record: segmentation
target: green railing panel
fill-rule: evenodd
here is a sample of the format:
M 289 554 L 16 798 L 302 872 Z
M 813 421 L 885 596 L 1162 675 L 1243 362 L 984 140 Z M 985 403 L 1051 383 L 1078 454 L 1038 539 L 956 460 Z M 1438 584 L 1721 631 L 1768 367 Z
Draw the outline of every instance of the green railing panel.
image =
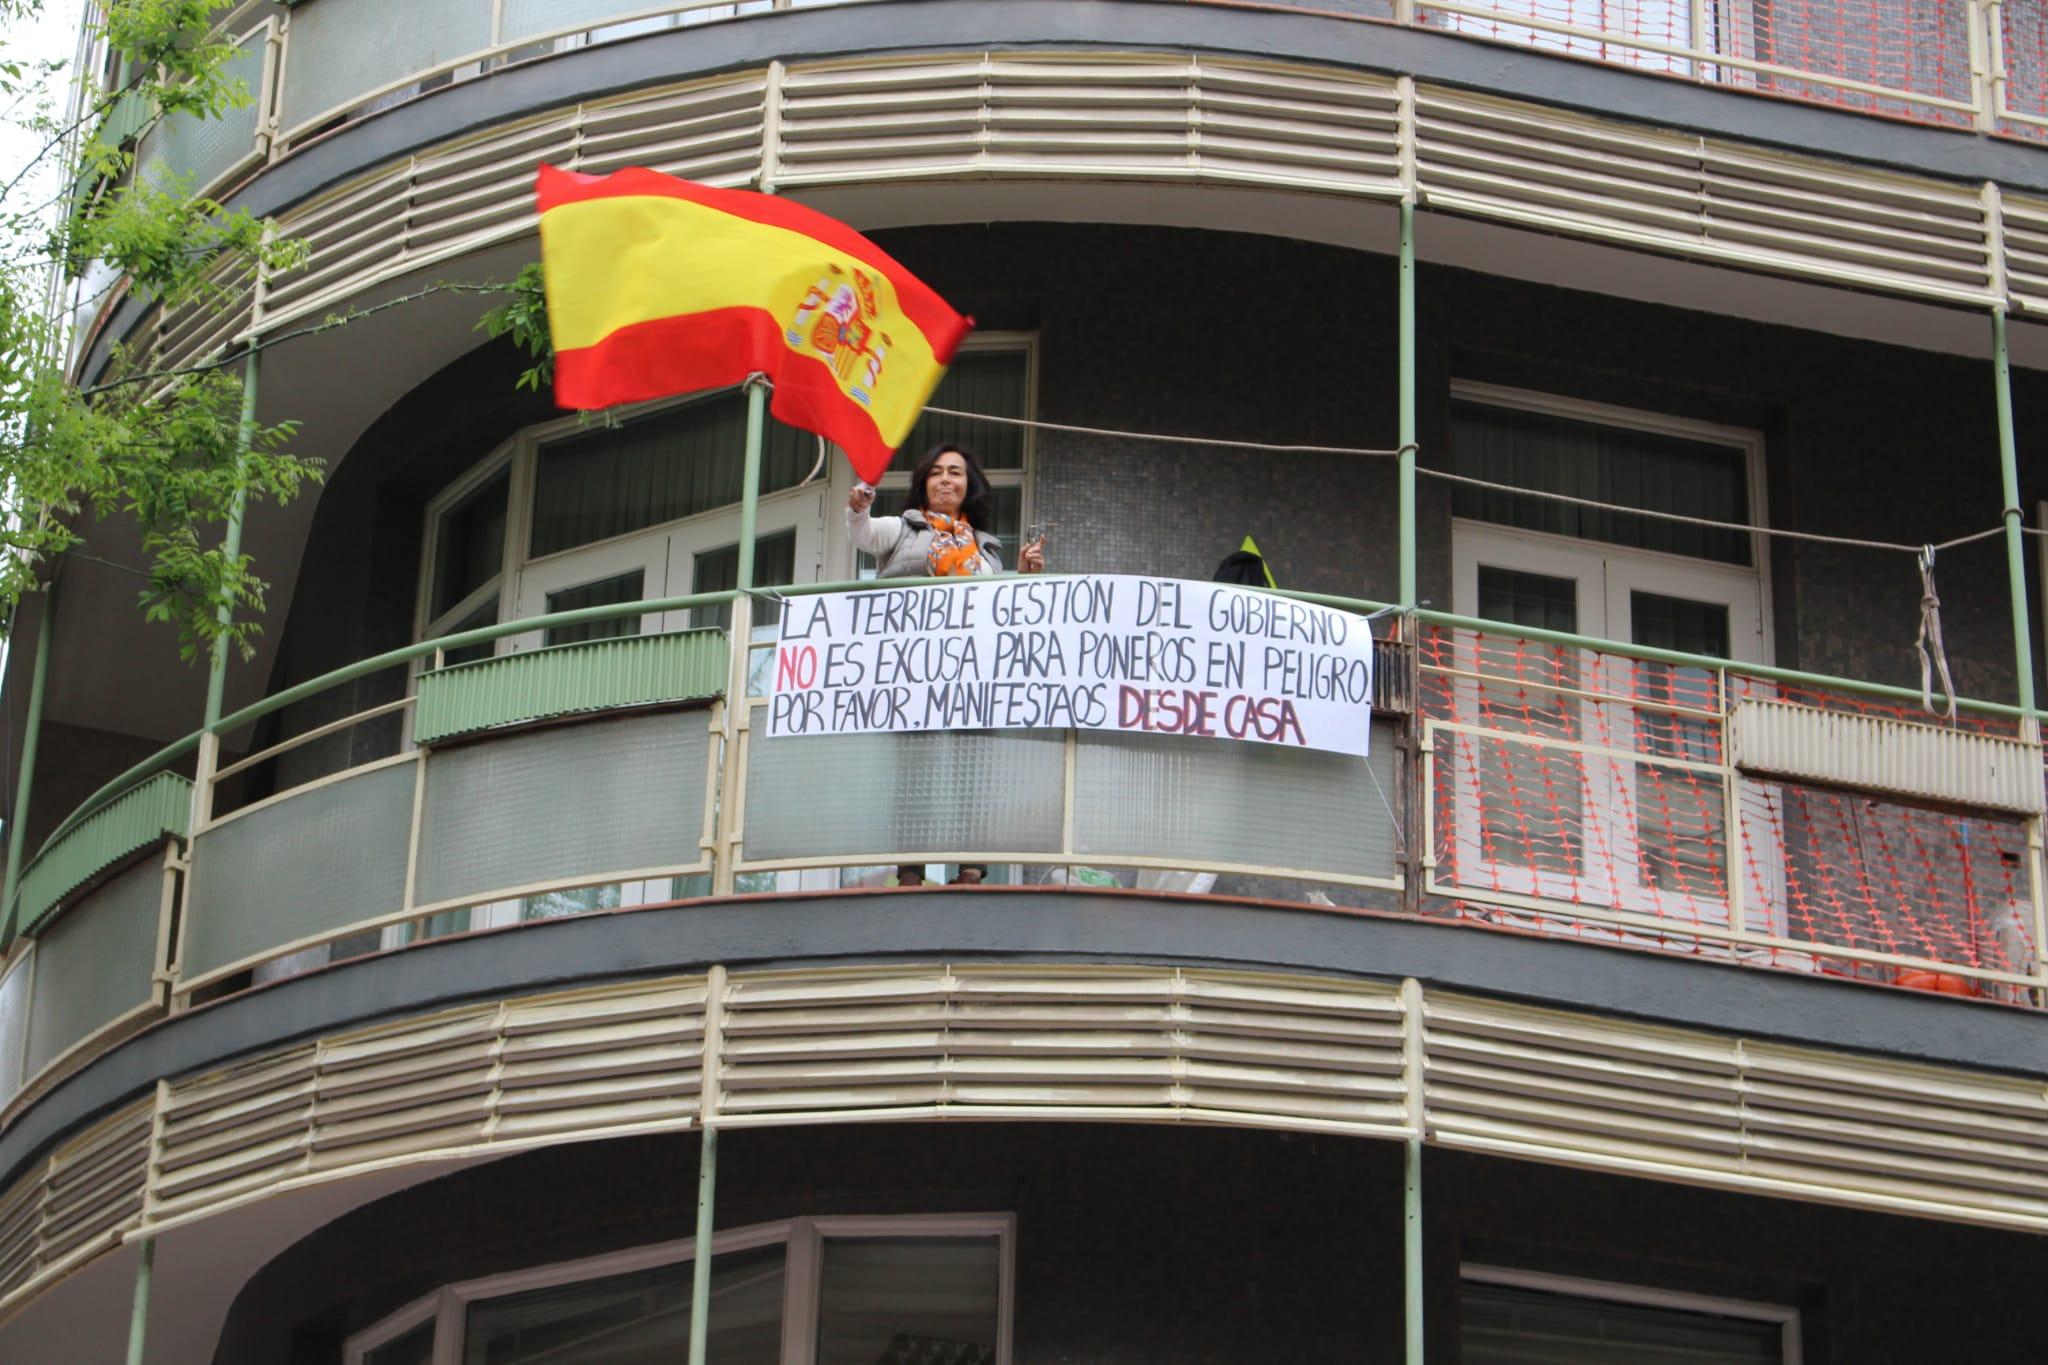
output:
M 188 830 L 192 783 L 180 775 L 162 772 L 124 793 L 42 848 L 24 870 L 18 890 L 23 930 L 33 935 L 50 912 L 68 894 L 106 868 L 172 834 L 183 838 Z
M 623 637 L 558 646 L 447 667 L 423 674 L 419 681 L 414 727 L 416 741 L 425 744 L 497 727 L 631 706 L 714 698 L 724 692 L 729 659 L 727 638 L 721 629 L 699 629 L 655 635 Z

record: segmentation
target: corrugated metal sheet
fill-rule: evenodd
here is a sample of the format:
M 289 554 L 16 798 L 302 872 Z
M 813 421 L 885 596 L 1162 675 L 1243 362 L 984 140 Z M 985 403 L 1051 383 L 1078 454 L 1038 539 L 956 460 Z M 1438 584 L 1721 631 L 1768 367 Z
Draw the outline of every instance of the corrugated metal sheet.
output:
M 728 643 L 722 630 L 704 629 L 592 641 L 519 653 L 430 671 L 420 676 L 415 716 L 415 737 L 423 745 L 496 727 L 562 716 L 640 705 L 712 698 L 723 694 L 728 668 Z
M 650 1129 L 688 1127 L 695 1118 L 702 1075 L 705 988 L 700 978 L 649 984 L 635 983 L 460 1009 L 355 1031 L 166 1086 L 161 1129 L 152 1154 L 148 1223 L 153 1227 L 205 1216 L 246 1195 L 336 1179 L 397 1161 L 492 1154 L 539 1142 L 588 1139 Z
M 1057 1117 L 1272 1123 L 1299 1128 L 1390 1133 L 1407 1131 L 1400 998 L 1389 986 L 1168 969 L 959 966 L 951 968 L 750 974 L 731 978 L 724 999 L 717 1122 L 727 1124 L 843 1121 L 852 1117 Z
M 100 872 L 136 852 L 155 845 L 167 836 L 184 837 L 189 823 L 191 782 L 176 774 L 160 773 L 117 797 L 53 843 L 45 846 L 23 871 L 18 891 L 23 929 L 32 935 L 66 895 Z
M 779 186 L 895 179 L 1027 175 L 1259 182 L 1392 197 L 1399 194 L 1399 98 L 1392 78 L 1216 58 L 1167 55 L 991 52 L 980 55 L 792 67 L 779 85 L 779 135 L 770 172 Z
M 1731 711 L 1728 732 L 1732 763 L 1744 771 L 2032 815 L 2043 811 L 2042 753 L 2039 744 L 1886 718 L 1831 711 L 1789 703 L 1744 700 Z
M 1555 232 L 1953 302 L 1987 305 L 1995 300 L 1992 259 L 1998 248 L 1978 189 L 1751 148 L 1640 125 L 1598 119 L 1436 87 L 1416 87 L 1417 187 L 1425 204 L 1439 209 L 1520 223 Z
M 5 1309 L 82 1261 L 113 1247 L 140 1219 L 154 1102 L 148 1099 L 101 1121 L 39 1162 L 0 1199 L 0 1311 Z

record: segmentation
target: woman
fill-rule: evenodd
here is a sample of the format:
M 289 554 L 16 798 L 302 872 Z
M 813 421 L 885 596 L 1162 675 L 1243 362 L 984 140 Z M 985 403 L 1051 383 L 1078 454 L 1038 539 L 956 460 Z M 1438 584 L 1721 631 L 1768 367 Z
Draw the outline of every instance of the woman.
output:
M 853 545 L 877 559 L 879 577 L 948 577 L 1003 572 L 998 540 L 986 530 L 994 515 L 991 488 L 975 457 L 963 448 L 944 443 L 933 448 L 912 470 L 907 508 L 901 517 L 869 516 L 876 490 L 858 484 L 848 499 L 848 526 Z M 1022 547 L 1019 570 L 1032 574 L 1045 569 L 1043 538 Z

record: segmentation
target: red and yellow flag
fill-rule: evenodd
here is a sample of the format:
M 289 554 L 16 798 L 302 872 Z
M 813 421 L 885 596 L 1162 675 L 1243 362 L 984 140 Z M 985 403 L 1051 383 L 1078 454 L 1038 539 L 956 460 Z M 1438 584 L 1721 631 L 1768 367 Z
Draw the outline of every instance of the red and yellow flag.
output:
M 636 167 L 594 177 L 542 165 L 536 185 L 558 404 L 586 409 L 732 385 L 760 370 L 774 383 L 772 414 L 791 425 L 821 434 L 843 448 L 863 480 L 877 481 L 913 425 L 972 323 L 865 237 L 817 212 L 773 195 L 712 188 Z

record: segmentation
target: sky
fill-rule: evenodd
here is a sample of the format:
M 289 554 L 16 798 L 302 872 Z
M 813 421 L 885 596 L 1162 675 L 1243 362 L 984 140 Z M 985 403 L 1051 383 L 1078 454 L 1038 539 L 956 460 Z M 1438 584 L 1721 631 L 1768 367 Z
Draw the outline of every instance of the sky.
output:
M 85 0 L 42 0 L 41 11 L 28 20 L 9 23 L 0 38 L 0 53 L 10 60 L 56 59 L 67 64 L 57 80 L 67 81 Z M 6 184 L 41 143 L 10 124 L 0 125 L 0 184 Z M 16 191 L 25 203 L 41 202 L 51 191 L 33 194 L 41 186 L 25 185 Z M 59 112 L 63 106 L 62 86 L 55 93 Z

